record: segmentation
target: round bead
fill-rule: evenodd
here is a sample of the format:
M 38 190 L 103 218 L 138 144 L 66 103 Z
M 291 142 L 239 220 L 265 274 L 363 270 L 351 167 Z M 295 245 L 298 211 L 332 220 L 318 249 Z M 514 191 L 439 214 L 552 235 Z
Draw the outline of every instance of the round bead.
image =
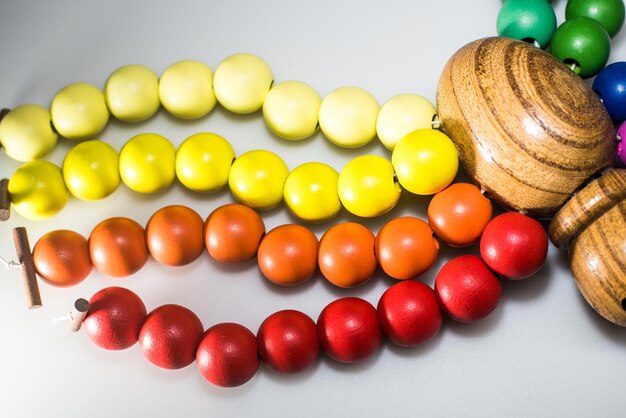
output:
M 283 198 L 283 187 L 289 172 L 287 165 L 279 156 L 270 151 L 262 150 L 253 150 L 243 154 L 233 162 L 229 175 L 228 181 L 231 192 L 238 201 L 252 208 L 259 210 L 268 210 L 279 205 Z
M 90 257 L 95 268 L 103 274 L 113 277 L 123 277 L 131 275 L 141 269 L 148 259 L 148 252 L 144 235 L 144 229 L 136 222 L 128 218 L 114 217 L 103 221 L 96 226 L 91 233 L 89 240 Z
M 544 0 L 508 0 L 501 8 L 497 18 L 497 32 L 499 36 L 507 37 L 530 42 L 532 43 L 536 42 L 540 48 L 544 48 L 548 46 L 556 27 L 556 15 L 551 5 Z
M 107 197 L 117 189 L 121 181 L 118 168 L 119 160 L 118 155 L 114 148 L 100 140 L 90 140 L 78 144 L 69 151 L 64 160 L 62 168 L 63 176 L 66 185 L 71 194 L 82 200 L 98 200 Z
M 342 87 L 332 92 L 322 101 L 319 113 L 319 124 L 324 135 L 333 143 L 341 147 L 352 148 L 364 146 L 376 136 L 376 122 L 379 110 L 378 102 L 370 93 L 357 87 Z
M 196 362 L 201 373 L 208 382 L 223 387 L 234 387 L 242 385 L 251 379 L 257 371 L 260 363 L 257 353 L 256 337 L 248 329 L 241 325 L 233 323 L 222 323 L 209 328 L 202 338 L 197 349 Z
M 157 75 L 153 71 L 146 67 L 141 65 L 129 65 L 118 68 L 110 75 L 106 82 L 104 92 L 106 104 L 111 114 L 118 119 L 127 122 L 137 122 L 145 120 L 154 115 L 160 107 L 159 90 L 159 80 Z
M 172 205 L 163 208 L 154 213 L 147 223 L 145 232 L 148 249 L 153 258 L 160 263 L 169 266 L 184 266 L 194 261 L 204 252 L 204 237 L 203 232 L 204 222 L 200 215 L 192 209 L 182 205 Z
M 81 235 L 73 231 L 65 230 L 55 230 L 44 235 L 37 242 L 33 250 L 33 261 L 38 274 L 45 281 L 52 286 L 66 287 L 75 285 L 83 281 L 91 272 L 92 266 L 90 259 L 87 240 Z
M 24 164 L 15 171 L 8 184 L 8 189 L 12 206 L 22 217 L 32 220 L 41 220 L 49 218 L 59 212 L 65 205 L 69 198 L 69 193 L 63 180 L 61 170 L 55 164 L 42 160 L 36 160 Z
M 501 283 L 487 267 L 481 258 L 473 255 L 464 255 L 451 260 L 442 267 L 435 279 L 435 292 L 442 310 L 452 319 L 463 322 L 471 322 L 479 320 L 487 316 L 497 307 L 501 294 Z
M 48 110 L 38 105 L 30 104 L 16 107 L 3 117 L 0 123 L 0 143 L 5 152 L 10 158 L 23 162 L 27 162 L 41 158 L 48 154 L 54 147 L 57 143 L 58 135 L 53 129 L 51 123 L 51 116 Z
M 107 124 L 109 117 L 109 113 L 105 101 L 103 93 L 96 87 L 90 84 L 84 83 L 75 83 L 67 86 L 60 90 L 55 96 L 52 101 L 50 111 L 53 124 L 57 132 L 64 137 L 71 139 L 83 139 L 97 135 Z
M 376 311 L 370 303 L 360 298 L 350 297 L 336 300 L 327 305 L 320 314 L 317 323 L 317 329 L 320 346 L 330 358 L 343 363 L 351 363 L 363 360 L 376 352 L 380 346 L 381 334 Z
M 624 145 L 626 140 L 626 123 L 622 123 L 618 131 L 618 135 L 620 136 L 620 141 L 617 143 L 616 152 L 618 160 L 620 161 L 622 165 L 626 166 L 626 146 Z
M 366 155 L 355 158 L 346 165 L 338 176 L 338 191 L 341 202 L 346 209 L 357 216 L 366 217 L 374 217 L 379 216 L 393 209 L 400 198 L 401 188 L 395 180 L 393 166 L 389 160 L 380 156 Z
M 439 131 L 430 128 L 411 132 L 398 142 L 392 154 L 392 163 L 398 180 L 402 187 L 413 193 L 421 195 L 429 195 L 441 191 L 451 183 L 456 175 L 458 168 L 458 156 L 454 144 L 446 135 Z
M 164 108 L 174 116 L 183 119 L 197 119 L 209 113 L 215 107 L 216 99 L 213 88 L 213 72 L 206 64 L 192 60 L 185 60 L 173 64 L 164 71 L 159 82 L 159 98 Z
M 108 287 L 94 294 L 89 301 L 90 306 L 87 315 L 84 320 L 83 325 L 87 335 L 96 345 L 109 350 L 121 350 L 132 346 L 137 342 L 139 333 L 147 313 L 145 305 L 137 295 L 128 289 L 117 287 Z
M 146 318 L 140 330 L 138 339 L 144 356 L 153 364 L 166 369 L 180 369 L 192 363 L 196 356 L 196 349 L 204 331 L 201 321 L 192 311 L 179 305 L 170 304 L 161 306 L 153 310 Z
M 403 280 L 410 279 L 420 275 L 425 272 L 434 264 L 438 255 L 439 245 L 427 223 L 418 218 L 410 217 L 399 217 L 388 222 L 381 228 L 376 237 L 375 244 L 375 252 L 378 263 L 386 274 L 396 279 Z
M 310 317 L 301 312 L 293 310 L 282 310 L 271 315 L 263 321 L 257 333 L 258 352 L 261 359 L 273 369 L 281 373 L 297 373 L 311 366 L 317 358 L 319 353 L 319 347 L 316 324 Z
M 175 162 L 176 148 L 165 138 L 156 134 L 141 134 L 132 138 L 122 147 L 119 157 L 119 170 L 122 181 L 131 189 L 140 193 L 154 193 L 167 187 L 175 180 Z
M 363 284 L 373 276 L 377 266 L 374 248 L 375 237 L 370 230 L 361 224 L 348 222 L 338 224 L 327 230 L 320 240 L 318 256 L 318 264 L 321 272 L 327 280 L 339 287 L 350 288 Z
M 216 209 L 210 214 L 205 223 L 204 231 L 205 245 L 210 255 L 218 261 L 226 263 L 234 263 L 249 260 L 256 256 L 261 239 L 265 232 L 265 227 L 262 219 L 257 212 L 246 206 L 238 204 L 227 204 Z
M 405 347 L 415 346 L 433 337 L 439 332 L 442 322 L 442 314 L 433 291 L 429 286 L 417 281 L 408 280 L 392 286 L 383 293 L 377 306 L 377 311 L 379 323 L 383 332 L 394 344 Z
M 342 208 L 338 193 L 338 181 L 339 175 L 335 169 L 328 165 L 320 162 L 311 162 L 300 165 L 289 174 L 286 178 L 283 191 L 285 203 L 292 214 L 303 221 L 312 222 L 323 222 L 336 216 Z
M 216 69 L 213 84 L 217 99 L 224 108 L 234 113 L 243 114 L 251 113 L 260 110 L 273 83 L 273 76 L 270 68 L 262 59 L 254 55 L 245 53 L 240 53 L 231 56 L 222 61 Z
M 318 116 L 321 103 L 321 97 L 313 88 L 303 82 L 295 81 L 287 81 L 273 86 L 265 98 L 263 105 L 263 116 L 266 124 L 273 133 L 282 138 L 290 140 L 298 140 L 307 138 L 314 134 L 318 127 Z
M 587 17 L 597 21 L 602 25 L 611 37 L 617 34 L 623 24 L 625 16 L 625 9 L 623 0 L 569 0 L 566 5 L 565 14 L 567 20 L 579 17 Z
M 213 133 L 198 133 L 187 138 L 179 147 L 176 153 L 175 169 L 178 179 L 186 188 L 198 192 L 214 192 L 223 188 L 228 182 L 228 178 L 232 164 L 235 159 L 235 153 L 232 147 L 226 139 Z
M 430 226 L 440 240 L 451 246 L 461 247 L 470 245 L 478 241 L 484 229 L 492 217 L 492 204 L 475 185 L 464 183 L 455 183 L 435 195 L 428 206 L 428 221 Z
M 377 119 L 376 127 L 377 135 L 380 140 L 387 149 L 393 151 L 398 141 L 411 132 L 416 130 L 432 128 L 432 121 L 436 114 L 436 109 L 432 103 L 422 96 L 414 94 L 401 94 L 390 99 L 381 107 Z
M 598 94 L 611 117 L 614 123 L 619 124 L 626 120 L 626 62 L 623 61 L 610 64 L 600 71 L 594 80 L 593 85 L 593 90 Z
M 480 241 L 480 253 L 485 262 L 493 271 L 507 278 L 516 280 L 528 278 L 538 271 L 545 260 L 548 249 L 548 238 L 543 226 L 537 221 L 529 217 L 516 212 L 508 212 L 493 218 L 486 227 Z

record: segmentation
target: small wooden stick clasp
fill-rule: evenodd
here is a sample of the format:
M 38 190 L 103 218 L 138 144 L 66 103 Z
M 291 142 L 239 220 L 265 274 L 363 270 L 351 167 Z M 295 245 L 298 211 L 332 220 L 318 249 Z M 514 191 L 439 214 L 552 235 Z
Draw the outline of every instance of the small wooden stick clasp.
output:
M 68 325 L 68 329 L 73 332 L 76 332 L 80 330 L 83 321 L 88 312 L 90 305 L 86 299 L 80 298 L 75 301 L 73 310 L 70 314 L 70 321 Z
M 10 198 L 8 190 L 8 186 L 9 180 L 7 179 L 1 179 L 0 182 L 0 221 L 5 221 L 9 219 L 10 215 Z
M 21 275 L 27 299 L 29 309 L 42 307 L 42 303 L 36 276 L 36 272 L 31 252 L 30 246 L 26 229 L 23 227 L 18 227 L 13 229 L 13 237 L 19 264 L 21 265 Z

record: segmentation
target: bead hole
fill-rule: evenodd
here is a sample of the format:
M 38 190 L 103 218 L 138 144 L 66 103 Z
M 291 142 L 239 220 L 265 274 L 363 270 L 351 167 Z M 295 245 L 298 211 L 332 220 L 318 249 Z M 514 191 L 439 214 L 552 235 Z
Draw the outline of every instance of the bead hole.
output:
M 623 300 L 622 298 L 621 305 L 623 310 L 626 311 L 626 298 L 624 298 Z
M 523 38 L 522 41 L 531 44 L 536 47 L 540 49 L 542 49 L 541 45 L 536 39 L 528 37 L 529 38 Z
M 580 74 L 581 70 L 580 64 L 575 60 L 573 59 L 568 58 L 562 61 L 567 66 L 576 74 Z

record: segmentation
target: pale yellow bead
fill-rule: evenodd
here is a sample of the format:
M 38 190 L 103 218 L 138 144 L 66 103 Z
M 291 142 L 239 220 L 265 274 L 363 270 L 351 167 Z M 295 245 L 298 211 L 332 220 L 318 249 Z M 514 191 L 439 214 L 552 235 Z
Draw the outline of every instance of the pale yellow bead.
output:
M 321 103 L 321 97 L 313 88 L 303 82 L 295 81 L 288 81 L 273 86 L 267 95 L 263 104 L 263 116 L 269 129 L 278 136 L 290 140 L 297 140 L 309 137 L 316 132 L 318 125 L 318 116 Z
M 339 175 L 335 169 L 328 165 L 320 162 L 311 162 L 300 165 L 289 174 L 284 184 L 284 199 L 287 206 L 293 215 L 304 221 L 311 222 L 322 222 L 330 219 L 337 215 L 342 207 L 338 193 L 338 179 Z
M 245 53 L 240 53 L 231 56 L 222 61 L 216 69 L 213 84 L 216 97 L 220 104 L 229 111 L 240 114 L 246 114 L 260 110 L 273 82 L 273 75 L 268 65 L 260 58 L 254 55 Z
M 213 77 L 213 72 L 206 64 L 192 60 L 186 60 L 175 63 L 166 69 L 159 82 L 159 97 L 164 108 L 174 116 L 183 119 L 197 119 L 209 113 L 215 106 L 216 100 L 212 85 Z
M 341 147 L 352 148 L 363 146 L 370 142 L 376 136 L 376 122 L 379 109 L 378 103 L 374 97 L 363 89 L 356 87 L 342 87 L 329 94 L 322 102 L 319 114 L 319 122 L 321 130 L 330 141 Z
M 105 102 L 103 93 L 96 87 L 87 83 L 75 83 L 67 86 L 60 90 L 55 96 L 52 101 L 50 110 L 53 124 L 57 132 L 62 136 L 71 139 L 84 139 L 97 135 L 106 125 L 109 118 L 109 112 Z
M 399 140 L 409 133 L 419 129 L 423 129 L 432 128 L 432 122 L 433 118 L 436 114 L 436 109 L 432 103 L 422 96 L 414 94 L 403 94 L 394 97 L 389 100 L 382 106 L 378 115 L 377 124 L 376 128 L 378 137 L 385 147 L 392 151 Z
M 214 192 L 221 189 L 227 184 L 231 166 L 235 157 L 235 152 L 227 140 L 220 136 L 212 133 L 198 133 L 187 138 L 179 147 L 176 153 L 176 173 L 179 180 L 188 189 L 199 192 Z
M 138 65 L 128 65 L 117 69 L 110 75 L 106 83 L 104 91 L 106 103 L 112 115 L 118 119 L 127 122 L 137 122 L 145 120 L 154 115 L 159 108 L 160 104 L 159 93 L 159 80 L 156 74 L 150 69 L 144 66 Z
M 9 112 L 2 120 L 0 124 L 0 142 L 6 153 L 11 158 L 23 162 L 27 162 L 41 158 L 50 152 L 56 144 L 58 136 L 51 126 L 51 117 L 48 110 L 38 105 L 30 104 L 16 107 Z

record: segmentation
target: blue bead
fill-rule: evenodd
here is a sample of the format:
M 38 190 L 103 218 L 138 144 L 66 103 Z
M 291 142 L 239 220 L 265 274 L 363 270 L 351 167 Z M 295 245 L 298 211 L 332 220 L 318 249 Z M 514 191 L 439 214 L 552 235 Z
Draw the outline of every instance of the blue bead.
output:
M 621 61 L 611 64 L 602 69 L 595 79 L 592 88 L 600 97 L 614 123 L 620 124 L 626 120 L 626 62 Z

